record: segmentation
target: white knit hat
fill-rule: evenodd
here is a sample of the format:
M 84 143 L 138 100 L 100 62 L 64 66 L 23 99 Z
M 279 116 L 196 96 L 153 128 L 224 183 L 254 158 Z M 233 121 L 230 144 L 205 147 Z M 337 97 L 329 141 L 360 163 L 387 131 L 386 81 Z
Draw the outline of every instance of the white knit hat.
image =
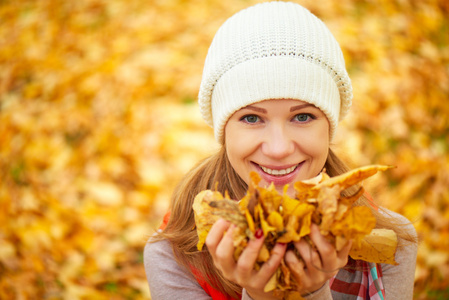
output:
M 221 26 L 214 38 L 207 54 L 199 94 L 199 103 L 201 114 L 208 124 L 214 128 L 215 137 L 219 143 L 223 143 L 224 128 L 228 119 L 239 109 L 248 105 L 268 99 L 297 99 L 313 104 L 324 112 L 330 122 L 330 139 L 334 136 L 338 122 L 347 114 L 352 102 L 352 86 L 346 70 L 343 55 L 338 43 L 323 22 L 303 7 L 294 3 L 276 1 L 258 4 L 236 13 Z

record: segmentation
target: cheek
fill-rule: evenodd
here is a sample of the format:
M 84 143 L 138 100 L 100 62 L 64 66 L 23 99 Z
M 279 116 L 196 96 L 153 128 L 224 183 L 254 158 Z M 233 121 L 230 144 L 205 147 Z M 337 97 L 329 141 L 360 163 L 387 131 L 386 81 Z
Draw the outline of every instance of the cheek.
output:
M 239 172 L 238 168 L 241 163 L 238 161 L 241 159 L 242 155 L 242 147 L 239 147 L 240 144 L 242 144 L 241 139 L 238 133 L 238 131 L 234 130 L 233 130 L 232 126 L 227 126 L 225 132 L 225 144 L 227 156 L 230 163 L 234 170 L 238 173 L 240 173 Z
M 251 154 L 253 150 L 256 146 L 254 141 L 257 140 L 257 136 L 254 132 L 254 130 L 246 130 L 240 126 L 236 120 L 230 120 L 225 128 L 225 143 L 228 156 L 233 165 L 234 169 L 236 167 L 235 163 L 243 159 Z
M 322 161 L 327 159 L 330 143 L 329 138 L 330 140 L 329 131 L 329 123 L 327 121 L 318 128 L 317 129 L 315 143 L 315 150 L 318 156 L 322 157 Z
M 232 165 L 234 169 L 238 168 L 242 163 L 246 157 L 248 157 L 251 152 L 250 147 L 251 149 L 251 145 L 248 144 L 244 139 L 234 138 L 231 140 L 227 140 L 226 143 L 226 149 L 228 158 Z
M 243 152 L 242 151 L 242 147 L 238 147 L 236 143 L 230 143 L 226 144 L 226 150 L 229 162 L 234 170 L 241 179 L 247 184 L 249 179 L 248 175 L 248 171 L 245 166 L 246 166 L 245 162 L 244 161 L 245 156 Z
M 302 141 L 307 141 L 307 143 L 301 142 L 303 151 L 307 153 L 311 157 L 313 158 L 314 164 L 316 169 L 321 169 L 323 167 L 328 155 L 330 143 L 329 140 L 329 135 L 328 130 L 325 125 L 320 128 L 317 128 L 312 132 L 309 133 L 307 137 L 303 137 Z
M 228 132 L 229 134 L 225 135 L 225 144 L 227 156 L 229 161 L 231 165 L 234 170 L 245 183 L 249 184 L 249 174 L 253 167 L 250 162 L 253 154 L 257 148 L 255 141 L 255 137 L 250 135 L 247 131 L 243 130 L 234 130 L 230 125 Z
M 233 144 L 227 143 L 226 146 L 226 152 L 229 160 L 233 168 L 235 169 L 236 165 L 236 160 L 239 155 L 237 150 L 239 149 Z
M 328 140 L 324 139 L 317 139 L 314 144 L 311 145 L 310 152 L 313 153 L 314 158 L 324 166 L 324 162 L 325 162 L 328 156 L 329 148 L 329 144 Z

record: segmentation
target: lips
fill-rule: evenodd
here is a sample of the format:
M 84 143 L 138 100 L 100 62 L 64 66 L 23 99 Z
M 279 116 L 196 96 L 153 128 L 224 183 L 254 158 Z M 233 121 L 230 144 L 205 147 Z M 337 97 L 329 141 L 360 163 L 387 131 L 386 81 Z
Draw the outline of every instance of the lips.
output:
M 281 186 L 292 183 L 296 177 L 301 167 L 304 162 L 302 162 L 295 165 L 281 166 L 263 166 L 258 164 L 254 164 L 258 167 L 259 173 L 263 180 L 269 184 L 272 183 L 276 186 Z

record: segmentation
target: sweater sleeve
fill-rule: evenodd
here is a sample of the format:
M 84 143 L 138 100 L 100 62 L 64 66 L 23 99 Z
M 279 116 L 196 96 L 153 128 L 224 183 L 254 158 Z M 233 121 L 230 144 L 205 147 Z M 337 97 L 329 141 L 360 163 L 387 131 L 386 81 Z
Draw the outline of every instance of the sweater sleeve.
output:
M 329 286 L 328 281 L 327 283 L 323 285 L 323 287 L 318 290 L 303 297 L 304 300 L 332 300 L 332 295 Z M 242 299 L 243 300 L 253 300 L 248 294 L 246 290 L 244 289 L 243 288 Z
M 210 300 L 211 298 L 203 289 L 187 269 L 177 264 L 172 249 L 169 242 L 164 240 L 153 243 L 147 243 L 144 250 L 144 262 L 145 270 L 150 289 L 151 296 L 151 300 L 181 299 Z
M 403 241 L 399 241 L 399 246 L 397 250 L 395 258 L 399 265 L 381 264 L 383 276 L 382 281 L 385 289 L 386 299 L 413 299 L 414 279 L 418 247 L 417 243 Z M 403 230 L 408 232 L 413 238 L 417 239 L 417 234 L 415 228 L 408 219 L 401 215 L 393 212 L 389 212 L 390 215 L 396 219 L 403 228 Z

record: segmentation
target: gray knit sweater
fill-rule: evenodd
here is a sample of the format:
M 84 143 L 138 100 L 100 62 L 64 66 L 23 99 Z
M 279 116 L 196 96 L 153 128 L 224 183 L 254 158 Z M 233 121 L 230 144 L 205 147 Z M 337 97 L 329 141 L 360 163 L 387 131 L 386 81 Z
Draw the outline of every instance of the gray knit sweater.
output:
M 193 277 L 188 270 L 177 264 L 173 254 L 172 247 L 168 241 L 161 241 L 154 243 L 147 243 L 144 252 L 144 262 L 146 274 L 150 289 L 152 300 L 169 300 L 174 299 L 193 300 L 209 300 L 211 299 Z M 383 275 L 382 279 L 385 290 L 387 300 L 398 299 L 402 300 L 413 299 L 414 273 L 416 263 L 417 249 L 417 244 L 407 244 L 407 246 L 398 248 L 396 255 L 396 261 L 400 264 L 396 266 L 386 264 L 382 264 L 382 271 Z M 319 290 L 305 297 L 305 299 L 315 300 L 316 299 L 333 299 L 329 286 L 327 283 Z M 407 219 L 400 215 L 392 213 L 398 221 L 404 223 L 404 230 L 408 230 L 411 234 L 416 236 L 416 232 L 413 226 Z M 251 300 L 251 297 L 243 290 L 242 300 Z

